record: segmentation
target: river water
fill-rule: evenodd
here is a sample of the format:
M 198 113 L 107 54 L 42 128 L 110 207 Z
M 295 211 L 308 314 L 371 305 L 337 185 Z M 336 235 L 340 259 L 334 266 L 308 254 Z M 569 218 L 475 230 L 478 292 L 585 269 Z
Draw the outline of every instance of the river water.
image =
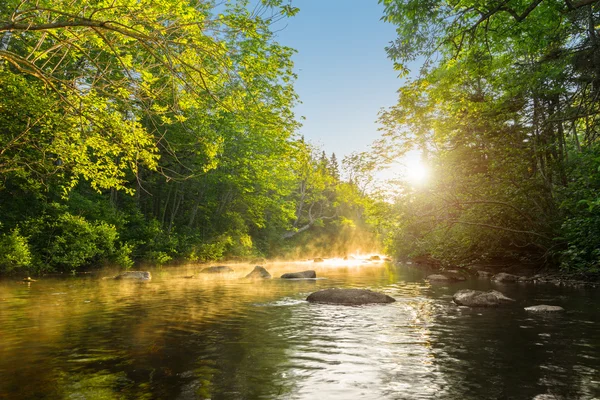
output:
M 265 264 L 272 275 L 315 268 L 319 280 L 273 280 L 253 282 L 241 279 L 253 266 L 234 265 L 235 273 L 222 276 L 199 276 L 200 266 L 172 267 L 152 270 L 152 282 L 138 283 L 102 279 L 109 271 L 84 277 L 43 278 L 29 285 L 9 279 L 0 281 L 0 399 L 460 399 L 600 399 L 600 294 L 599 290 L 566 288 L 549 285 L 514 284 L 501 286 L 476 279 L 456 284 L 431 285 L 423 279 L 428 273 L 416 267 L 382 263 L 338 262 L 330 263 L 293 263 Z M 329 287 L 367 288 L 386 293 L 398 301 L 391 304 L 354 307 L 311 304 L 303 301 L 310 292 Z M 498 289 L 517 300 L 515 306 L 501 309 L 467 309 L 452 304 L 452 293 L 461 288 Z M 536 304 L 556 304 L 568 310 L 560 315 L 530 315 L 522 307 Z

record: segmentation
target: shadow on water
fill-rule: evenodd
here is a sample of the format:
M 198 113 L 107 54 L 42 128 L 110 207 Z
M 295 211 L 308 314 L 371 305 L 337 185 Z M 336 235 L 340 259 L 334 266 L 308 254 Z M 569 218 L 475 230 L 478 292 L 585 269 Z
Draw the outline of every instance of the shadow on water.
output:
M 282 280 L 252 281 L 241 279 L 253 266 L 237 265 L 233 274 L 210 276 L 198 274 L 200 266 L 188 266 L 153 271 L 153 280 L 145 284 L 92 278 L 45 279 L 28 286 L 5 279 L 0 284 L 0 399 L 315 399 L 532 399 L 536 394 L 554 394 L 564 399 L 600 397 L 598 316 L 595 310 L 600 298 L 598 291 L 516 285 L 500 288 L 519 303 L 512 308 L 479 310 L 459 308 L 450 303 L 453 292 L 464 287 L 487 289 L 493 286 L 490 282 L 471 281 L 453 285 L 432 286 L 424 281 L 425 271 L 411 267 L 397 267 L 387 263 L 316 263 L 270 264 L 266 268 L 276 277 L 285 272 L 313 269 L 324 279 L 289 281 Z M 343 307 L 305 303 L 306 294 L 327 287 L 365 287 L 394 296 L 398 302 L 385 306 Z M 571 311 L 557 316 L 527 315 L 522 306 L 541 303 L 559 304 Z

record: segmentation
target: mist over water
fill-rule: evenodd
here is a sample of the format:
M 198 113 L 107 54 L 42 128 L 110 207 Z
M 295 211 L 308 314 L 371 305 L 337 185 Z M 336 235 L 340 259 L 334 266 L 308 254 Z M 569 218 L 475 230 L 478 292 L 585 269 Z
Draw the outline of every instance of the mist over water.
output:
M 100 279 L 110 271 L 87 277 L 44 278 L 29 285 L 8 279 L 0 282 L 0 398 L 17 399 L 375 399 L 529 399 L 543 393 L 566 399 L 592 399 L 600 396 L 600 318 L 596 310 L 600 300 L 600 293 L 596 290 L 524 285 L 499 286 L 475 280 L 449 285 L 432 285 L 423 280 L 427 272 L 411 266 L 398 266 L 383 262 L 335 259 L 322 262 L 281 262 L 264 264 L 275 279 L 260 281 L 242 279 L 255 266 L 244 264 L 231 265 L 235 273 L 219 275 L 198 274 L 205 265 L 152 269 L 152 282 L 140 283 Z M 367 288 L 385 293 L 397 299 L 397 303 L 356 307 L 310 304 L 304 300 L 309 293 L 329 287 Z M 467 287 L 481 289 L 495 288 L 518 300 L 516 306 L 504 309 L 467 309 L 452 305 L 451 296 L 457 290 Z M 522 307 L 541 303 L 558 304 L 568 309 L 563 315 L 530 315 Z M 316 269 L 317 280 L 278 280 L 282 273 Z

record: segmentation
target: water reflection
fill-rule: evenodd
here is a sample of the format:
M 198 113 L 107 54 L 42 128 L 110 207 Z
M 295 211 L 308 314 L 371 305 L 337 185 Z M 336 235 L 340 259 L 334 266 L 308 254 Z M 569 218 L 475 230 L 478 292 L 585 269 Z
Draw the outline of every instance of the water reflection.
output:
M 40 280 L 28 286 L 8 280 L 0 282 L 0 398 L 31 399 L 139 399 L 269 399 L 435 399 L 530 399 L 539 393 L 555 394 L 562 398 L 591 398 L 600 396 L 598 346 L 600 342 L 595 305 L 600 299 L 597 291 L 586 292 L 550 287 L 525 288 L 517 285 L 501 289 L 518 300 L 518 307 L 501 310 L 472 310 L 455 307 L 450 300 L 455 290 L 464 287 L 490 288 L 490 284 L 474 280 L 450 286 L 432 286 L 425 282 L 423 270 L 384 263 L 341 262 L 326 263 L 267 264 L 272 276 L 314 268 L 322 279 L 291 281 L 280 280 L 250 281 L 242 279 L 254 266 L 236 264 L 234 274 L 215 276 L 199 275 L 200 266 L 187 266 L 153 271 L 153 281 L 141 284 L 90 277 Z M 329 287 L 365 287 L 381 291 L 398 299 L 394 304 L 359 307 L 341 307 L 305 303 L 304 298 L 313 291 Z M 561 316 L 531 316 L 522 311 L 522 306 L 545 300 L 558 301 L 571 312 Z

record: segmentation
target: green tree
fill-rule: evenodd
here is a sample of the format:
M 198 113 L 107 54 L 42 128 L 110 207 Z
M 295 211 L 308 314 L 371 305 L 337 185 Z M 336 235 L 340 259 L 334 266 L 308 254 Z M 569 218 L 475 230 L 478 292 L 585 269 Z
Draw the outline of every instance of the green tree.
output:
M 464 262 L 497 257 L 555 264 L 570 254 L 585 254 L 586 263 L 572 263 L 571 267 L 590 268 L 598 263 L 591 250 L 598 242 L 581 240 L 591 232 L 582 223 L 580 232 L 566 221 L 579 218 L 590 222 L 591 215 L 582 216 L 572 204 L 596 200 L 593 179 L 585 179 L 588 189 L 582 199 L 580 190 L 575 201 L 572 190 L 582 171 L 591 172 L 588 166 L 574 166 L 572 160 L 596 148 L 598 105 L 595 99 L 598 66 L 596 22 L 600 16 L 597 2 L 510 1 L 500 2 L 428 2 L 385 0 L 386 20 L 397 25 L 398 38 L 388 50 L 400 71 L 408 73 L 408 62 L 421 58 L 423 66 L 418 77 L 410 80 L 401 90 L 399 104 L 382 114 L 381 120 L 385 127 L 383 140 L 376 147 L 383 160 L 398 157 L 412 149 L 419 149 L 426 154 L 434 176 L 428 187 L 418 190 L 407 184 L 398 200 L 399 208 L 394 244 L 407 254 L 430 254 L 451 263 Z

